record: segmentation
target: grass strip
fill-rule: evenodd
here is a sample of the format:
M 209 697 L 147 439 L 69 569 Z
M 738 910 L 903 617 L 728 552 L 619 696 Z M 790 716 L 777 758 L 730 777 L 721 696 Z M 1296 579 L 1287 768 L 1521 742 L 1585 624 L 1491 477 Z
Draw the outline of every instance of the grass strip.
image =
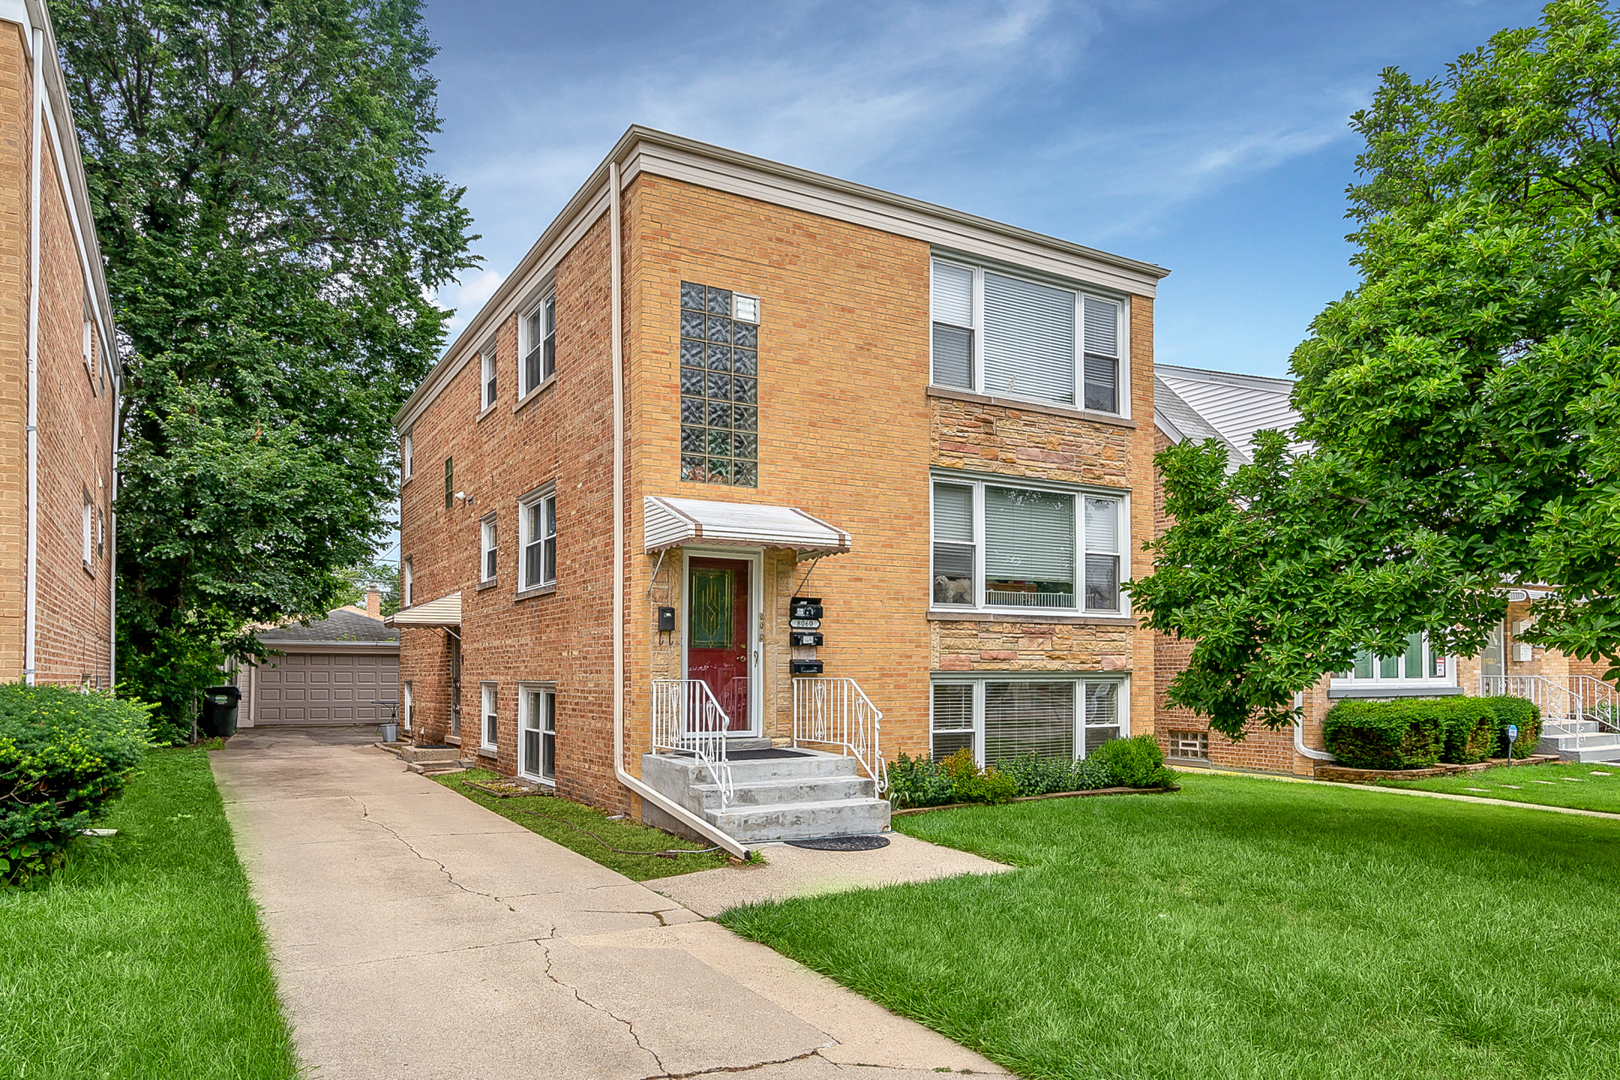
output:
M 474 769 L 433 778 L 482 806 L 566 848 L 637 881 L 711 869 L 728 864 L 728 855 L 723 851 L 664 859 L 650 853 L 670 848 L 695 849 L 709 846 L 704 842 L 688 840 L 629 820 L 610 820 L 604 812 L 560 797 L 498 798 L 468 785 L 472 783 L 488 783 L 500 778 L 490 770 Z M 649 853 L 631 856 L 616 852 L 578 829 L 588 830 L 613 848 Z
M 1577 1079 L 1620 1074 L 1620 967 L 1607 917 L 1620 869 L 1620 823 L 1243 777 L 1186 774 L 1179 795 L 1155 798 L 1053 800 L 896 819 L 900 832 L 1017 865 L 1015 874 L 959 878 L 748 906 L 723 914 L 725 924 L 984 1054 L 1031 1080 L 1110 1078 L 1353 1078 L 1369 1080 L 1504 1080 L 1529 1076 Z
M 288 1029 L 278 1004 L 264 940 L 205 751 L 165 750 L 149 753 L 140 775 L 117 803 L 105 825 L 119 831 L 113 838 L 78 840 L 66 868 L 40 887 L 0 894 L 0 1075 L 21 1080 L 128 1078 L 290 1078 L 299 1075 Z
M 1431 791 L 1465 796 L 1607 812 L 1620 813 L 1620 763 L 1571 763 L 1495 768 L 1476 773 L 1447 776 L 1415 781 L 1383 781 L 1380 786 Z

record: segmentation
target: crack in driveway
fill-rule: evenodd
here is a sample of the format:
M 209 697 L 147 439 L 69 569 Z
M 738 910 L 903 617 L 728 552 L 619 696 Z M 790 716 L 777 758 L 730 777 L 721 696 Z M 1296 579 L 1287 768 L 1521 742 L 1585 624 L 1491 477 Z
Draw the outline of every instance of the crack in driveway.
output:
M 491 894 L 476 891 L 468 888 L 457 880 L 454 875 L 444 863 L 420 852 L 396 830 L 379 819 L 371 818 L 367 806 L 363 800 L 351 797 L 351 800 L 359 805 L 362 811 L 362 820 L 376 825 L 390 834 L 417 857 L 436 866 L 446 877 L 448 881 L 462 891 L 471 895 L 481 896 L 499 902 L 499 898 Z
M 545 943 L 546 939 L 532 939 L 542 950 L 545 960 L 544 974 L 553 983 L 572 993 L 575 999 L 588 1007 L 603 1014 L 624 1025 L 637 1046 L 651 1057 L 659 1072 L 651 1075 L 656 1077 L 669 1075 L 659 1055 L 649 1047 L 644 1044 L 635 1029 L 633 1021 L 618 1015 L 608 1008 L 596 1004 L 584 998 L 577 987 L 563 981 L 554 974 L 551 953 Z

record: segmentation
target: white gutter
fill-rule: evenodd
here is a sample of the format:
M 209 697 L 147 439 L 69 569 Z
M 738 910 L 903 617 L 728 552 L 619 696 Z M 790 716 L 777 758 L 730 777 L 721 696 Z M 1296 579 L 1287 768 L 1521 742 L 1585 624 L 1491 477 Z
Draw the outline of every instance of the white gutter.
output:
M 39 329 L 41 214 L 41 167 L 44 85 L 44 31 L 37 26 L 32 29 L 33 63 L 33 87 L 30 174 L 29 308 L 27 342 L 26 466 L 27 470 L 25 633 L 23 674 L 26 685 L 34 685 L 37 625 L 38 563 L 37 555 L 38 495 L 38 347 Z
M 608 164 L 610 194 L 611 300 L 611 341 L 613 396 L 613 620 L 613 761 L 616 780 L 626 788 L 738 858 L 748 858 L 748 849 L 701 817 L 687 810 L 629 773 L 624 767 L 624 589 L 625 583 L 623 342 L 622 337 L 622 269 L 620 176 L 618 161 L 611 158 Z
M 1303 693 L 1299 693 L 1294 696 L 1296 713 L 1293 721 L 1294 737 L 1294 744 L 1296 752 L 1307 759 L 1325 762 L 1336 762 L 1337 758 L 1331 753 L 1307 747 L 1304 743 L 1303 734 L 1303 729 L 1299 711 L 1303 708 Z

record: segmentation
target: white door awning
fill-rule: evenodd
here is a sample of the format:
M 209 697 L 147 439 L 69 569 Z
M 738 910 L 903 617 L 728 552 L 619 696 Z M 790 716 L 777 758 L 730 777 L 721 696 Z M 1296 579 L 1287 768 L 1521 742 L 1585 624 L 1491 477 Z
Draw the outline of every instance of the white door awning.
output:
M 382 621 L 388 626 L 420 626 L 459 627 L 461 623 L 461 592 L 457 591 L 439 598 L 404 609 Z
M 645 551 L 650 554 L 685 544 L 794 549 L 800 557 L 840 554 L 852 550 L 852 535 L 795 507 L 648 496 L 644 498 Z

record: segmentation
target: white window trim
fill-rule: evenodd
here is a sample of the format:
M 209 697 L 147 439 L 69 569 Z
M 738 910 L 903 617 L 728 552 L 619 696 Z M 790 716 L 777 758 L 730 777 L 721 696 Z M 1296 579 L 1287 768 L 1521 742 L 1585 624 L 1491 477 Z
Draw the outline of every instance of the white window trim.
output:
M 498 520 L 495 514 L 485 515 L 480 524 L 479 580 L 481 584 L 494 582 L 497 578 L 497 573 L 490 572 L 490 554 L 495 551 L 498 565 Z
M 525 369 L 527 357 L 533 346 L 528 328 L 531 317 L 549 301 L 555 304 L 556 290 L 554 283 L 548 283 L 541 288 L 532 301 L 519 308 L 517 358 L 514 384 L 515 388 L 515 400 L 521 401 L 547 384 L 555 375 L 555 369 L 550 377 L 543 371 L 543 360 L 539 380 L 532 386 L 525 386 Z
M 411 480 L 413 472 L 413 437 L 411 432 L 407 431 L 402 435 L 400 456 L 401 464 L 401 483 Z
M 1084 582 L 1086 547 L 1084 498 L 1089 496 L 1119 499 L 1119 581 L 1130 580 L 1131 530 L 1131 492 L 1117 489 L 1062 484 L 991 474 L 936 470 L 930 472 L 929 589 L 929 612 L 942 615 L 963 612 L 1017 615 L 1057 615 L 1080 618 L 1132 618 L 1129 594 L 1121 587 L 1117 609 L 1089 609 L 1084 607 Z M 985 604 L 985 513 L 984 490 L 986 486 L 1017 488 L 1073 496 L 1075 509 L 1075 608 L 1037 608 Z M 933 528 L 935 483 L 943 483 L 973 487 L 974 567 L 974 599 L 972 605 L 944 605 L 933 601 Z
M 556 499 L 556 486 L 554 480 L 521 497 L 518 501 L 517 559 L 516 563 L 518 592 L 525 593 L 556 585 L 555 573 L 550 579 L 544 577 L 545 569 L 544 546 L 541 550 L 541 579 L 531 584 L 524 576 L 526 551 L 532 539 L 528 534 L 529 526 L 529 509 L 535 504 L 549 498 Z M 557 519 L 557 511 L 554 504 L 552 523 L 555 530 L 552 544 L 557 545 L 561 533 Z M 560 547 L 554 561 L 560 562 Z
M 972 273 L 972 321 L 971 392 L 1103 415 L 1131 419 L 1130 326 L 1131 297 L 1098 289 L 1088 289 L 1019 269 L 979 263 L 935 253 L 930 260 L 930 301 L 932 297 L 932 268 L 934 263 L 943 263 Z M 1075 403 L 1068 404 L 1022 395 L 1005 390 L 986 390 L 984 380 L 984 275 L 987 270 L 993 273 L 1072 293 L 1075 307 L 1074 362 Z M 1086 409 L 1084 403 L 1084 299 L 1087 295 L 1119 304 L 1117 393 L 1119 398 L 1117 411 L 1108 413 Z M 929 346 L 929 383 L 951 391 L 965 388 L 933 384 L 932 325 L 932 306 L 930 302 Z
M 543 725 L 539 728 L 541 735 L 540 765 L 537 773 L 527 773 L 524 768 L 524 731 L 529 730 L 525 726 L 527 703 L 530 692 L 537 692 L 552 699 L 552 715 L 554 723 L 556 716 L 556 684 L 552 682 L 529 682 L 518 683 L 517 728 L 517 756 L 516 765 L 517 773 L 521 778 L 550 787 L 556 787 L 556 778 L 543 776 L 544 760 L 544 739 L 545 733 Z M 555 730 L 553 730 L 553 769 L 555 775 L 556 755 Z
M 480 352 L 480 411 L 485 411 L 493 407 L 498 402 L 498 364 L 496 342 L 492 340 Z
M 1331 690 L 1382 688 L 1392 689 L 1411 688 L 1423 688 L 1444 689 L 1458 687 L 1456 658 L 1448 655 L 1441 655 L 1445 674 L 1438 676 L 1424 676 L 1420 678 L 1385 677 L 1380 674 L 1380 657 L 1374 655 L 1373 660 L 1373 674 L 1367 678 L 1356 677 L 1353 666 L 1349 672 L 1333 673 L 1329 685 Z M 1428 636 L 1423 634 L 1422 669 L 1426 674 L 1429 669 L 1432 656 Z M 1404 659 L 1398 659 L 1398 666 L 1404 666 Z
M 404 558 L 401 564 L 401 607 L 408 608 L 414 605 L 414 570 L 412 558 Z
M 486 681 L 481 683 L 480 734 L 480 748 L 493 751 L 497 749 L 498 729 L 498 683 Z
M 404 732 L 412 731 L 412 724 L 414 708 L 413 684 L 411 680 L 406 680 L 401 683 L 401 695 L 400 718 Z
M 83 564 L 86 569 L 91 569 L 93 565 L 94 553 L 94 533 L 95 507 L 87 492 L 83 495 L 81 509 L 81 551 Z
M 931 677 L 929 691 L 928 758 L 933 754 L 935 686 L 942 684 L 973 686 L 972 702 L 973 748 L 975 762 L 981 767 L 986 766 L 985 688 L 988 683 L 1030 682 L 1037 683 L 1073 682 L 1075 726 L 1074 735 L 1075 761 L 1086 758 L 1085 732 L 1088 727 L 1117 727 L 1120 739 L 1131 736 L 1130 701 L 1130 675 L 1085 671 L 1023 672 L 981 672 L 934 672 Z M 1116 725 L 1090 725 L 1085 714 L 1084 684 L 1103 682 L 1116 683 Z

